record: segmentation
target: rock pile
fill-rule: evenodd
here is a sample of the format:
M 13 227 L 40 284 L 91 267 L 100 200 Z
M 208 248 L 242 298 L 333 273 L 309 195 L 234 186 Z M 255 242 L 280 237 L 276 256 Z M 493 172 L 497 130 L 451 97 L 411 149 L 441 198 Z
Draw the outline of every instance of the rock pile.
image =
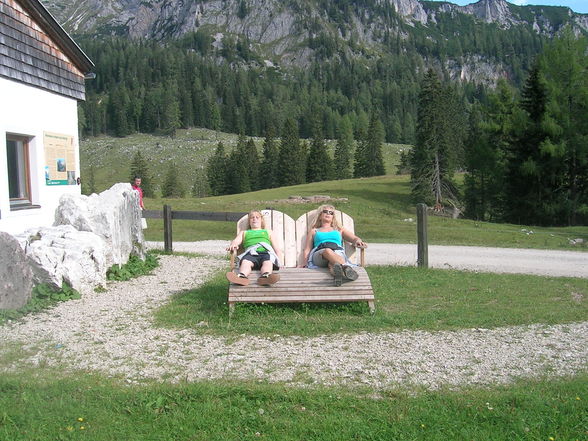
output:
M 101 193 L 89 196 L 79 195 L 63 195 L 57 208 L 53 227 L 32 228 L 14 237 L 7 234 L 0 234 L 0 271 L 13 273 L 11 279 L 1 273 L 0 300 L 0 308 L 17 308 L 24 305 L 30 296 L 31 285 L 46 283 L 58 289 L 66 283 L 78 291 L 83 293 L 105 284 L 107 270 L 114 264 L 122 265 L 126 263 L 132 254 L 144 259 L 145 247 L 141 224 L 141 212 L 138 201 L 138 193 L 131 188 L 130 184 L 120 183 Z M 23 279 L 22 287 L 16 293 L 16 279 Z M 6 298 L 5 292 L 13 290 L 10 300 Z M 12 262 L 10 266 L 1 262 Z

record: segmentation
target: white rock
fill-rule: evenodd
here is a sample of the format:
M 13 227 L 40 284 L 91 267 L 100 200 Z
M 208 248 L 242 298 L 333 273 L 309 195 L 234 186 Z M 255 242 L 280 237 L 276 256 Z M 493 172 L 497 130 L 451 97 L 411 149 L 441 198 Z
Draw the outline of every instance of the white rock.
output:
M 17 239 L 5 232 L 0 232 L 0 309 L 17 309 L 25 305 L 31 296 L 32 284 L 32 271 L 27 263 L 25 254 L 22 250 Z
M 106 241 L 106 261 L 108 266 L 115 264 L 126 264 L 130 255 L 136 255 L 144 259 L 144 240 L 141 225 L 141 212 L 138 202 L 138 193 L 132 189 L 130 184 L 118 183 L 102 193 L 89 196 L 68 194 L 63 196 L 56 211 L 54 225 L 70 225 L 81 231 L 87 231 L 96 234 Z
M 97 286 L 104 286 L 106 281 L 106 272 L 108 268 L 105 257 L 106 243 L 102 238 L 92 232 L 79 231 L 69 224 L 61 226 L 30 229 L 17 237 L 26 255 L 27 261 L 33 273 L 34 284 L 47 283 L 58 289 L 65 283 L 80 292 L 85 293 Z

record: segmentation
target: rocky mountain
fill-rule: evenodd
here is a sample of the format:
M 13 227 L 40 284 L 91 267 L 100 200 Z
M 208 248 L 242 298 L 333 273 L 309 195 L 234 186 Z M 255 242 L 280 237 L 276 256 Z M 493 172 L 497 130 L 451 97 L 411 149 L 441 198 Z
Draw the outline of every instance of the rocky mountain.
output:
M 493 27 L 491 32 L 506 32 L 521 28 L 527 33 L 545 37 L 552 37 L 566 25 L 570 25 L 577 34 L 588 34 L 588 14 L 578 14 L 565 7 L 517 6 L 502 0 L 482 0 L 466 6 L 458 6 L 452 3 L 414 0 L 101 0 L 41 0 L 67 31 L 74 35 L 111 35 L 159 40 L 176 39 L 196 31 L 207 35 L 215 49 L 244 40 L 262 64 L 308 66 L 314 60 L 345 54 L 354 57 L 367 57 L 409 44 L 427 46 L 427 41 L 438 47 L 440 42 L 450 46 L 461 46 L 460 42 L 446 43 L 450 40 L 481 38 L 472 35 L 475 26 Z M 477 50 L 455 51 L 444 59 L 432 49 L 420 48 L 427 64 L 442 62 L 451 78 L 488 84 L 494 83 L 497 78 L 508 76 L 509 67 L 500 60 Z
M 503 0 L 481 0 L 463 7 L 447 2 L 437 2 L 413 0 L 360 0 L 354 1 L 306 0 L 59 0 L 41 0 L 68 32 L 75 34 L 105 34 L 157 39 L 176 38 L 201 28 L 213 29 L 221 33 L 229 33 L 246 36 L 249 40 L 264 45 L 271 45 L 275 54 L 283 53 L 308 32 L 330 29 L 335 30 L 344 38 L 354 35 L 364 42 L 372 42 L 376 31 L 398 32 L 401 25 L 435 27 L 440 15 L 467 14 L 484 23 L 494 23 L 503 29 L 521 25 L 531 26 L 538 33 L 552 35 L 566 24 L 572 25 L 577 32 L 588 32 L 588 14 L 578 14 L 565 7 L 527 6 L 516 6 Z

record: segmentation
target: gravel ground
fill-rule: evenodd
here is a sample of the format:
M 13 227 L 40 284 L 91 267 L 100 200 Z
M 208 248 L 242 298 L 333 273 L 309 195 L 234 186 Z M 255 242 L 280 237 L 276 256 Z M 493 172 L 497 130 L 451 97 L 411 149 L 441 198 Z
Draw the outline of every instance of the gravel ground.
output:
M 152 311 L 174 294 L 199 285 L 212 273 L 226 266 L 226 262 L 212 257 L 193 258 L 178 256 L 160 256 L 160 265 L 152 275 L 125 282 L 109 282 L 106 292 L 87 294 L 80 300 L 64 302 L 50 311 L 30 316 L 24 322 L 0 326 L 0 370 L 18 371 L 22 366 L 62 366 L 125 377 L 130 383 L 150 379 L 160 381 L 195 381 L 207 379 L 247 379 L 303 385 L 312 384 L 366 386 L 378 389 L 400 386 L 421 386 L 432 388 L 449 385 L 506 383 L 517 378 L 544 375 L 564 375 L 586 370 L 588 357 L 588 322 L 554 326 L 538 325 L 492 329 L 470 329 L 451 332 L 433 332 L 413 331 L 320 336 L 311 338 L 243 336 L 237 340 L 203 335 L 198 328 L 182 330 L 157 329 L 152 326 Z M 22 348 L 17 361 L 9 362 L 16 344 Z
M 523 249 L 459 246 L 429 246 L 429 266 L 435 268 L 451 268 L 484 272 L 505 273 L 511 273 L 588 278 L 588 252 Z M 388 265 L 415 266 L 417 259 L 417 245 L 401 244 L 376 244 L 370 244 L 366 254 L 367 265 Z M 225 249 L 229 241 L 214 240 L 195 242 L 173 242 L 174 251 L 192 252 L 220 256 L 226 255 Z M 163 242 L 146 242 L 150 248 L 163 248 Z

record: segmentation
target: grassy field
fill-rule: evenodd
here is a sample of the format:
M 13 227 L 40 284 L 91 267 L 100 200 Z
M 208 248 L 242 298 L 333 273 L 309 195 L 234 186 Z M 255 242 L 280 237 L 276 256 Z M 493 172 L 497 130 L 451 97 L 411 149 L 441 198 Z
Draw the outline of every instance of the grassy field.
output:
M 128 182 L 131 162 L 136 152 L 140 151 L 144 158 L 149 160 L 149 167 L 155 187 L 159 188 L 164 179 L 168 163 L 173 162 L 177 167 L 179 180 L 185 189 L 190 190 L 198 173 L 203 171 L 208 157 L 213 153 L 219 141 L 223 143 L 226 152 L 233 150 L 237 143 L 237 135 L 198 128 L 178 130 L 175 137 L 136 134 L 121 138 L 103 136 L 84 139 L 80 141 L 81 175 L 87 180 L 90 167 L 94 166 L 95 181 L 97 193 L 106 189 L 118 182 Z M 406 145 L 384 143 L 383 154 L 387 174 L 395 174 L 400 152 L 411 147 Z M 261 157 L 264 138 L 254 138 L 253 137 Z M 333 154 L 335 142 L 328 140 L 327 144 Z
M 178 293 L 155 313 L 155 323 L 159 326 L 191 330 L 200 322 L 207 326 L 198 326 L 199 332 L 225 336 L 252 335 L 295 335 L 314 336 L 332 333 L 349 333 L 412 330 L 434 331 L 473 328 L 489 328 L 538 323 L 553 324 L 583 321 L 588 317 L 588 279 L 481 273 L 449 270 L 424 270 L 412 267 L 399 267 L 379 266 L 367 268 L 376 298 L 376 313 L 371 316 L 366 302 L 335 304 L 307 304 L 283 305 L 237 304 L 233 318 L 228 319 L 227 284 L 224 274 L 219 274 L 199 288 Z
M 405 386 L 387 390 L 315 386 L 302 389 L 280 384 L 217 381 L 175 384 L 147 382 L 139 386 L 128 384 L 122 379 L 46 366 L 41 357 L 35 367 L 19 366 L 19 361 L 26 355 L 27 347 L 3 348 L 0 341 L 0 441 L 95 440 L 155 441 L 222 440 L 393 440 L 406 441 L 487 440 L 561 441 L 588 440 L 588 372 L 565 378 L 542 377 L 501 385 L 434 390 Z M 582 321 L 588 317 L 588 279 L 493 274 L 398 267 L 367 267 L 377 298 L 377 313 L 371 316 L 365 304 L 329 305 L 238 305 L 230 322 L 226 302 L 227 282 L 220 273 L 202 286 L 175 294 L 169 302 L 153 312 L 156 326 L 192 330 L 199 322 L 198 332 L 232 339 L 249 335 L 315 335 L 333 333 L 484 328 L 535 323 L 555 324 Z M 314 207 L 277 202 L 290 196 L 324 194 L 348 199 L 335 204 L 355 218 L 357 233 L 370 242 L 414 243 L 416 238 L 415 213 L 409 198 L 408 177 L 387 176 L 375 178 L 311 184 L 216 198 L 166 200 L 146 199 L 148 209 L 160 209 L 165 202 L 177 210 L 216 211 L 243 211 L 271 206 L 295 217 Z M 588 227 L 546 229 L 516 225 L 494 224 L 429 217 L 429 239 L 432 244 L 470 245 L 585 250 L 585 245 L 570 246 L 568 238 L 588 238 Z M 155 163 L 164 164 L 167 157 L 151 137 L 136 136 L 122 140 L 98 139 L 83 143 L 82 161 L 91 156 L 101 189 L 128 178 L 128 165 L 136 148 L 149 148 Z M 234 235 L 235 223 L 174 221 L 174 240 L 228 239 Z M 177 143 L 178 155 L 188 155 L 216 145 L 207 134 L 196 130 L 183 133 L 173 140 L 162 138 L 160 143 Z M 162 223 L 150 219 L 147 239 L 162 240 Z M 184 165 L 187 170 L 199 166 L 203 160 L 189 158 Z
M 220 197 L 169 199 L 146 199 L 146 208 L 160 210 L 165 203 L 175 210 L 244 212 L 255 209 L 270 207 L 285 212 L 294 219 L 317 206 L 313 205 L 282 202 L 290 196 L 328 195 L 333 198 L 346 198 L 335 202 L 335 206 L 354 217 L 357 233 L 368 242 L 407 243 L 416 243 L 416 209 L 410 199 L 409 177 L 405 176 L 384 176 L 370 178 L 320 182 Z M 455 219 L 430 215 L 428 219 L 429 243 L 441 245 L 459 245 L 574 250 L 588 250 L 588 227 L 545 228 L 510 224 L 499 224 L 462 219 Z M 173 221 L 174 241 L 192 241 L 210 239 L 231 239 L 235 233 L 235 224 L 227 222 Z M 149 220 L 149 227 L 145 232 L 147 240 L 163 241 L 163 221 Z M 585 243 L 572 245 L 568 239 L 583 238 Z
M 157 198 L 144 200 L 148 209 L 161 210 L 164 204 L 170 204 L 174 210 L 207 211 L 243 211 L 271 207 L 282 211 L 295 218 L 316 206 L 279 202 L 291 196 L 327 195 L 333 198 L 346 198 L 335 204 L 355 218 L 358 233 L 369 242 L 416 243 L 416 209 L 410 198 L 409 177 L 395 175 L 400 153 L 411 146 L 384 143 L 383 152 L 388 175 L 380 177 L 315 183 L 220 197 L 168 199 Z M 124 138 L 100 137 L 83 140 L 80 146 L 82 175 L 88 177 L 89 166 L 94 166 L 97 191 L 102 191 L 117 182 L 128 182 L 131 159 L 138 149 L 149 159 L 155 183 L 162 181 L 168 161 L 175 162 L 184 186 L 188 189 L 219 141 L 223 141 L 228 151 L 236 145 L 237 135 L 202 129 L 179 130 L 175 138 L 138 134 Z M 455 219 L 429 216 L 429 240 L 431 244 L 486 246 L 578 250 L 588 250 L 588 227 L 546 228 L 508 224 L 494 224 L 462 219 Z M 213 222 L 174 221 L 174 241 L 191 241 L 209 239 L 231 239 L 236 228 L 232 223 Z M 163 221 L 149 220 L 149 229 L 145 231 L 147 240 L 163 240 Z M 584 238 L 584 244 L 571 245 L 569 239 Z M 257 137 L 256 143 L 261 153 L 263 139 Z M 333 149 L 333 142 L 328 143 Z
M 587 391 L 588 375 L 552 380 L 521 381 L 513 385 L 482 388 L 414 392 L 402 390 L 388 391 L 378 394 L 368 391 L 354 391 L 338 388 L 294 389 L 279 385 L 240 383 L 199 383 L 173 385 L 121 386 L 118 381 L 89 376 L 63 377 L 57 375 L 40 377 L 34 373 L 24 372 L 19 374 L 1 375 L 0 387 L 0 439 L 10 441 L 96 440 L 153 441 L 311 440 L 316 441 L 370 440 L 387 441 L 469 441 L 473 440 L 494 441 L 514 440 L 527 441 L 563 441 L 586 440 L 588 436 L 588 396 Z

